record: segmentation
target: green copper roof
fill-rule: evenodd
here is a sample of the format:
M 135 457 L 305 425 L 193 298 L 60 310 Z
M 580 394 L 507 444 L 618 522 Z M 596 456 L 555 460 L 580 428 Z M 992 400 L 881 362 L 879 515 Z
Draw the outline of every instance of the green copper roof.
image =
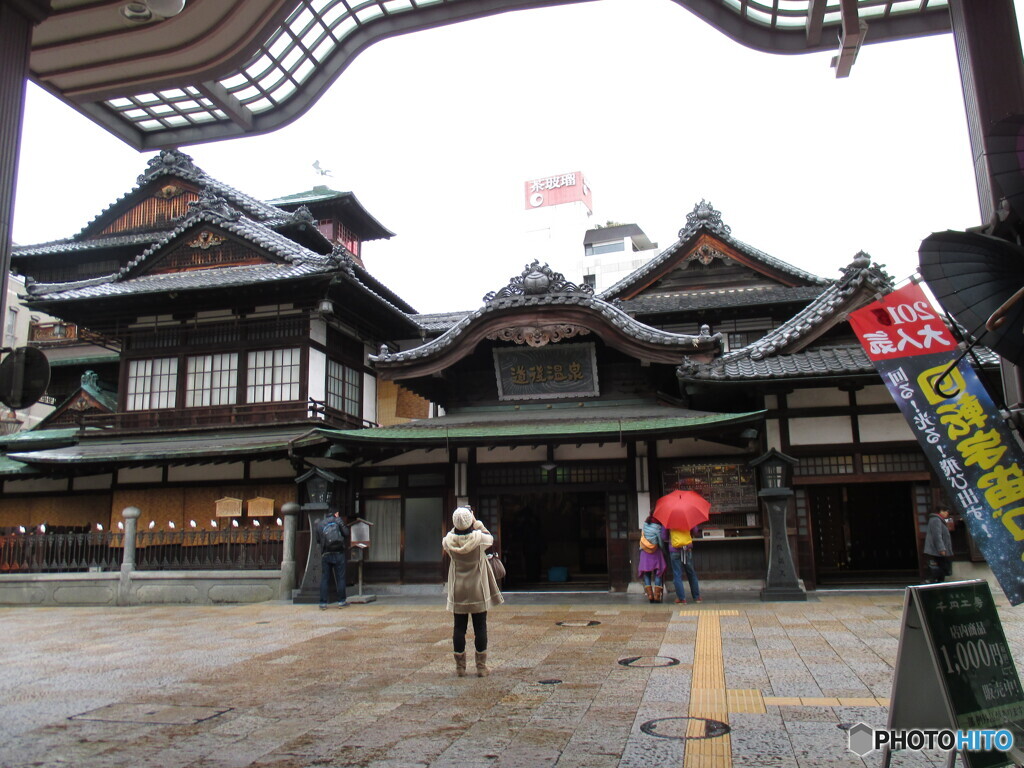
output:
M 526 419 L 514 421 L 445 424 L 443 419 L 428 419 L 402 425 L 354 430 L 319 430 L 320 434 L 331 439 L 359 442 L 429 442 L 458 441 L 465 442 L 492 439 L 502 440 L 578 438 L 592 440 L 602 437 L 618 439 L 624 436 L 682 436 L 762 419 L 764 410 L 737 414 L 707 413 L 679 416 L 609 419 Z

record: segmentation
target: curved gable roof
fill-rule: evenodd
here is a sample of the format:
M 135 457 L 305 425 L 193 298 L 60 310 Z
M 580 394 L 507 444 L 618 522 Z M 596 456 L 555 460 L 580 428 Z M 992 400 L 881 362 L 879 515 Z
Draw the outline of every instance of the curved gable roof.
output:
M 719 242 L 749 267 L 761 272 L 785 285 L 795 286 L 828 285 L 831 281 L 800 269 L 749 245 L 733 237 L 729 226 L 722 221 L 721 213 L 713 208 L 709 202 L 701 200 L 687 216 L 686 224 L 679 232 L 677 241 L 648 262 L 600 294 L 601 298 L 608 301 L 615 299 L 633 299 L 645 288 L 667 274 L 680 263 L 691 256 L 701 244 L 701 237 Z
M 428 375 L 443 370 L 471 353 L 483 339 L 496 337 L 501 331 L 528 336 L 532 331 L 549 332 L 558 338 L 584 330 L 595 334 L 610 346 L 638 358 L 653 362 L 676 363 L 682 354 L 710 354 L 720 349 L 721 336 L 706 334 L 697 336 L 667 332 L 642 324 L 614 305 L 593 296 L 589 286 L 577 286 L 564 280 L 564 276 L 535 261 L 505 287 L 484 297 L 484 306 L 463 316 L 438 337 L 413 349 L 393 353 L 385 346 L 378 355 L 371 355 L 370 359 L 383 378 L 400 379 Z
M 859 308 L 877 295 L 891 292 L 893 285 L 891 277 L 865 253 L 860 252 L 843 272 L 842 277 L 822 291 L 820 295 L 797 314 L 753 343 L 708 362 L 685 358 L 676 373 L 683 381 L 722 380 L 750 381 L 761 379 L 800 378 L 831 374 L 870 373 L 874 368 L 867 356 L 860 351 L 859 345 L 843 346 L 806 350 L 811 343 L 835 325 L 846 320 L 849 312 Z

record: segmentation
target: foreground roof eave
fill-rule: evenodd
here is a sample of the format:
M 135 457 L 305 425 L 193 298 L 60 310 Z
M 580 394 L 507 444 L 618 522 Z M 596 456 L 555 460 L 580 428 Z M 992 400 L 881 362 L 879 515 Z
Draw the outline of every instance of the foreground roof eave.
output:
M 320 430 L 320 434 L 334 442 L 393 445 L 399 443 L 416 447 L 487 442 L 508 443 L 530 443 L 539 440 L 557 440 L 589 442 L 620 441 L 626 437 L 637 439 L 644 437 L 684 437 L 707 433 L 762 420 L 765 410 L 735 414 L 705 413 L 699 415 L 655 417 L 632 419 L 564 420 L 560 422 L 526 420 L 513 423 L 488 423 L 449 426 L 445 425 L 432 426 L 429 418 L 415 422 L 416 426 L 405 425 L 353 430 Z
M 205 463 L 222 463 L 250 456 L 265 456 L 268 452 L 281 453 L 295 447 L 303 447 L 324 442 L 315 426 L 300 426 L 286 429 L 272 430 L 257 433 L 245 432 L 230 436 L 221 431 L 215 433 L 166 436 L 155 435 L 121 436 L 117 438 L 101 435 L 93 439 L 82 439 L 76 444 L 58 448 L 8 453 L 8 458 L 30 465 L 77 465 L 110 464 L 139 465 L 168 461 L 186 464 Z

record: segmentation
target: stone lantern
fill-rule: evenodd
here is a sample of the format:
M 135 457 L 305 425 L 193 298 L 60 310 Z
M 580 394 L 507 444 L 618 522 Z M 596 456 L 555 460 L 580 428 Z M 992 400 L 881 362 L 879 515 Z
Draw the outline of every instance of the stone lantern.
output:
M 794 494 L 790 486 L 793 468 L 797 460 L 772 448 L 766 453 L 750 462 L 750 466 L 757 469 L 761 488 L 757 495 L 762 499 L 767 512 L 769 525 L 769 542 L 768 567 L 765 584 L 760 595 L 761 601 L 803 601 L 807 600 L 806 591 L 797 577 L 788 540 L 786 520 L 789 498 Z

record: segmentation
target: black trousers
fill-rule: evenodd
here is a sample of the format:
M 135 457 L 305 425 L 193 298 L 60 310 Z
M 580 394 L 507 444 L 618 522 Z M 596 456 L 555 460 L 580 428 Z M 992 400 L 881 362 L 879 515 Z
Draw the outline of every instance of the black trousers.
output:
M 470 616 L 472 616 L 475 650 L 480 653 L 487 651 L 487 611 L 473 614 L 454 614 L 453 644 L 455 653 L 464 653 L 466 648 L 466 635 Z

